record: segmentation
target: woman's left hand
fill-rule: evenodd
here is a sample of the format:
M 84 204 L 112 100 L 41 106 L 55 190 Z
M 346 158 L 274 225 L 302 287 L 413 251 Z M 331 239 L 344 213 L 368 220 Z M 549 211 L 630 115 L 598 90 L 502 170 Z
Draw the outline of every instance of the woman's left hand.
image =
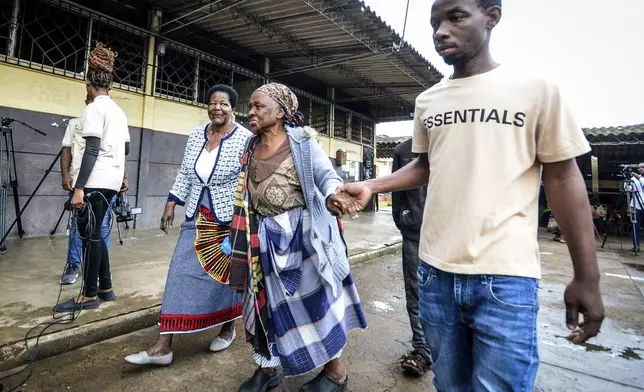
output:
M 84 203 L 84 198 L 85 194 L 83 189 L 80 189 L 76 188 L 75 190 L 74 188 L 73 198 L 72 196 L 71 204 L 74 208 L 78 208 L 79 209 L 83 207 L 85 202 Z
M 353 199 L 346 193 L 342 192 L 339 187 L 336 193 L 329 196 L 326 201 L 326 206 L 329 211 L 334 215 L 340 218 L 343 216 L 343 211 L 347 208 L 347 204 Z

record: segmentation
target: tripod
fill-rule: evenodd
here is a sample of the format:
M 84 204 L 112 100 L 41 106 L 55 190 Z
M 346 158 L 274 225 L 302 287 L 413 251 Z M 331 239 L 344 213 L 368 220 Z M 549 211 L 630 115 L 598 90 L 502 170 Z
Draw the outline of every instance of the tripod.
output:
M 6 239 L 12 228 L 17 224 L 18 234 L 21 239 L 25 233 L 22 224 L 21 215 L 34 196 L 36 192 L 60 155 L 60 152 L 42 179 L 21 210 L 19 203 L 17 171 L 14 146 L 13 131 L 9 124 L 16 122 L 46 137 L 45 133 L 23 122 L 11 118 L 1 117 L 0 131 L 1 135 L 0 140 L 0 233 L 2 237 L 0 240 L 0 254 L 4 254 L 6 250 Z M 8 229 L 6 228 L 7 220 L 7 200 L 10 187 L 13 191 L 14 209 L 16 213 L 16 217 Z
M 639 225 L 642 223 L 637 221 L 644 213 L 641 212 L 644 207 L 644 203 L 642 201 L 642 197 L 638 189 L 642 189 L 640 184 L 634 184 L 633 178 L 629 177 L 625 182 L 625 186 L 628 206 L 629 206 L 629 210 L 633 233 L 633 251 L 637 254 L 639 251 Z M 631 202 L 633 202 L 633 206 L 631 208 Z M 639 182 L 639 179 L 634 180 Z

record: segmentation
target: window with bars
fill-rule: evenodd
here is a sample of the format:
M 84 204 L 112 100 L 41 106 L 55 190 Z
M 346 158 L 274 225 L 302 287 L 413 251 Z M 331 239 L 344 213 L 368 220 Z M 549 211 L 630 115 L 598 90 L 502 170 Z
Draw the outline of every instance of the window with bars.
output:
M 13 1 L 0 1 L 0 55 L 8 55 L 9 39 L 12 27 L 12 23 L 11 23 L 13 7 Z
M 84 74 L 89 24 L 89 18 L 68 11 L 48 3 L 37 1 L 22 1 L 21 4 L 15 56 L 20 59 L 28 62 L 30 67 L 55 72 L 62 71 L 75 77 L 80 77 Z
M 297 95 L 299 108 L 298 111 L 302 113 L 304 117 L 304 124 L 310 126 L 311 124 L 311 119 L 310 106 L 311 100 L 307 97 L 300 94 L 295 94 Z
M 334 137 L 341 139 L 348 140 L 348 117 L 352 114 L 340 110 L 336 107 L 335 115 L 334 128 Z
M 315 101 L 313 101 L 311 117 L 311 127 L 315 129 L 319 134 L 324 135 L 329 135 L 329 128 L 328 113 L 329 105 L 325 104 Z
M 366 120 L 362 120 L 362 143 L 364 144 L 373 145 L 374 139 L 374 123 L 370 121 Z
M 119 52 L 115 62 L 114 81 L 122 89 L 143 91 L 145 85 L 145 73 L 147 62 L 147 45 L 148 41 L 147 37 L 140 33 L 133 30 L 131 31 L 121 27 L 113 26 L 101 20 L 94 19 L 92 22 L 92 33 L 91 37 L 92 43 L 98 41 L 103 43 L 117 52 Z
M 198 94 L 198 102 L 207 105 L 210 97 L 207 96 L 208 89 L 218 84 L 231 85 L 231 71 L 214 64 L 205 60 L 201 59 L 199 63 Z
M 166 47 L 165 54 L 157 57 L 157 70 L 156 87 L 155 92 L 161 96 L 166 98 L 193 103 L 198 83 L 197 82 L 198 57 L 183 52 L 177 49 L 170 47 Z
M 243 117 L 247 117 L 249 109 L 250 98 L 253 92 L 264 83 L 261 79 L 255 79 L 239 74 L 235 73 L 234 76 L 233 86 L 237 92 L 239 97 L 237 106 L 235 110 L 236 115 Z
M 361 123 L 362 121 L 360 117 L 354 116 L 350 113 L 347 115 L 351 116 L 350 133 L 351 131 L 350 136 L 351 136 L 350 140 L 353 141 L 360 143 L 362 142 L 361 131 Z

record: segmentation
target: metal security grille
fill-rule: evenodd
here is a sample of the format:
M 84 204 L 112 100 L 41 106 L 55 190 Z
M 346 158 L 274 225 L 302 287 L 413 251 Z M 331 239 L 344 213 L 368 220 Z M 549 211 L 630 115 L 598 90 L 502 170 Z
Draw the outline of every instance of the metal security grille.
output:
M 239 98 L 237 106 L 235 110 L 235 115 L 243 117 L 247 117 L 250 106 L 250 97 L 255 90 L 263 84 L 262 79 L 255 79 L 235 73 L 233 85 L 238 94 Z
M 232 85 L 238 92 L 239 100 L 235 113 L 240 119 L 248 116 L 250 95 L 263 83 L 263 77 L 258 73 L 184 44 L 106 15 L 68 0 L 0 0 L 0 61 L 78 79 L 84 78 L 90 49 L 100 40 L 118 53 L 115 67 L 114 88 L 149 94 L 194 105 L 206 105 L 206 91 L 215 84 Z M 337 138 L 369 144 L 373 144 L 373 124 L 370 118 L 336 105 L 334 133 Z M 300 110 L 304 115 L 306 124 L 311 126 L 322 135 L 331 135 L 331 101 L 294 88 L 300 103 Z M 148 61 L 150 36 L 156 36 L 153 91 L 146 90 L 146 72 L 153 70 Z M 363 121 L 352 122 L 350 116 Z
M 183 101 L 191 103 L 195 100 L 195 94 L 197 87 L 197 81 L 198 57 L 183 52 L 177 48 L 167 47 L 164 55 L 158 56 L 156 88 L 155 92 L 162 97 L 174 100 Z
M 11 22 L 12 17 L 13 5 L 13 1 L 4 0 L 6 1 L 0 1 L 0 55 L 8 55 L 9 37 L 14 26 Z
M 218 84 L 231 85 L 232 80 L 231 77 L 231 71 L 215 64 L 204 60 L 200 60 L 199 65 L 198 92 L 198 102 L 207 105 L 210 97 L 207 96 L 208 89 Z
M 362 120 L 358 117 L 356 116 L 352 116 L 351 118 L 351 122 L 350 126 L 351 136 L 350 140 L 355 142 L 362 143 L 361 130 L 361 124 Z
M 334 128 L 334 137 L 337 138 L 347 140 L 349 135 L 348 134 L 348 119 L 351 114 L 348 112 L 343 111 L 338 107 L 336 107 L 335 115 Z
M 98 19 L 91 19 L 92 31 L 91 39 L 93 42 L 99 41 L 118 52 L 118 56 L 116 60 L 116 68 L 114 74 L 114 84 L 122 89 L 134 91 L 143 91 L 145 83 L 145 73 L 147 62 L 146 56 L 148 39 L 141 33 L 125 26 L 114 26 L 107 23 L 106 21 Z
M 329 135 L 329 129 L 328 112 L 329 108 L 328 104 L 321 103 L 313 100 L 311 120 L 311 127 L 315 129 L 319 134 L 324 135 Z
M 362 143 L 368 145 L 373 145 L 374 139 L 374 124 L 372 121 L 368 120 L 363 120 L 362 123 Z
M 307 97 L 303 95 L 299 94 L 296 94 L 296 95 L 298 99 L 298 104 L 299 106 L 298 111 L 302 113 L 304 117 L 304 124 L 309 126 L 311 125 L 311 121 L 310 108 L 311 100 Z
M 29 67 L 75 77 L 82 77 L 85 70 L 86 51 L 88 36 L 88 17 L 79 15 L 51 4 L 37 1 L 20 1 L 20 15 L 15 54 L 16 57 L 27 62 Z

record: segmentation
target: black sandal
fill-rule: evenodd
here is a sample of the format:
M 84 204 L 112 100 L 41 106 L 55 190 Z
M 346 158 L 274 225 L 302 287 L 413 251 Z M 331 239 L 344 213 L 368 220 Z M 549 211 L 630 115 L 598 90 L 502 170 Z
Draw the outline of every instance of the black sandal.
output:
M 403 369 L 412 373 L 418 376 L 421 376 L 431 369 L 432 359 L 422 354 L 416 350 L 412 350 L 409 354 L 402 356 L 401 361 L 401 365 Z
M 303 385 L 298 392 L 341 392 L 345 391 L 348 384 L 348 375 L 346 376 L 345 381 L 341 383 L 332 379 L 332 378 L 327 375 L 325 371 L 322 372 L 312 380 Z

